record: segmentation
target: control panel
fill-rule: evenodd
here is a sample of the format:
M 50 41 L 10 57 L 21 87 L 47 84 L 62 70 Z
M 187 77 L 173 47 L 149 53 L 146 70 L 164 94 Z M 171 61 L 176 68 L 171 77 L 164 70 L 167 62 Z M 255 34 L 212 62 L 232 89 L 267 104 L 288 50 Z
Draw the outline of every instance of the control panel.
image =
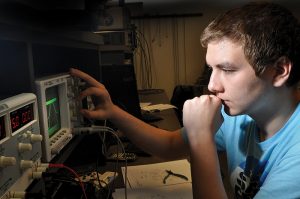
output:
M 67 94 L 68 98 L 70 115 L 71 125 L 73 127 L 79 127 L 83 125 L 84 121 L 84 120 L 80 112 L 80 110 L 82 107 L 82 101 L 77 100 L 78 96 L 79 96 L 81 91 L 85 88 L 86 84 L 81 79 L 74 77 L 68 76 L 66 77 L 67 83 Z
M 33 180 L 30 176 L 39 163 L 42 155 L 41 148 L 42 135 L 40 133 L 36 96 L 31 93 L 23 93 L 0 101 L 0 198 L 7 198 L 8 191 L 24 191 Z

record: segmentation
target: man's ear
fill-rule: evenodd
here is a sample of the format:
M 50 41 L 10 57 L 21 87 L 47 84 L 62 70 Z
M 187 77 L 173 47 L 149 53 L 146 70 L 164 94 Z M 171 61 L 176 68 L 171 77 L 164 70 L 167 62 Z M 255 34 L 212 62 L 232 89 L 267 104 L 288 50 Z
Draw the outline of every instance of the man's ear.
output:
M 273 84 L 275 87 L 279 87 L 283 85 L 287 82 L 288 78 L 289 78 L 292 67 L 292 62 L 285 56 L 281 56 L 276 62 L 274 66 L 276 71 L 274 74 L 273 80 Z

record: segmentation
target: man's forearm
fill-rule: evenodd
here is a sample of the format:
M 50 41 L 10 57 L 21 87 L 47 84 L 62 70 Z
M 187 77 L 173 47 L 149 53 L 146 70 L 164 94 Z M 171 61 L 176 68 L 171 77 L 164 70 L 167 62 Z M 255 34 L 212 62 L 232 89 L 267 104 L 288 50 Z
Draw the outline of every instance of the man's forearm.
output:
M 227 198 L 227 196 L 223 185 L 222 180 L 218 158 L 214 140 L 213 141 L 213 137 L 209 137 L 212 135 L 208 135 L 206 139 L 204 136 L 196 143 L 190 143 L 191 168 L 193 185 L 193 199 L 205 199 L 207 198 L 212 199 L 220 199 Z
M 180 134 L 175 132 L 170 132 L 165 130 L 154 127 L 136 118 L 117 107 L 115 111 L 115 115 L 111 121 L 136 145 L 143 150 L 153 155 L 166 159 L 175 159 L 185 157 L 187 157 L 188 153 L 188 149 L 184 143 L 184 142 Z

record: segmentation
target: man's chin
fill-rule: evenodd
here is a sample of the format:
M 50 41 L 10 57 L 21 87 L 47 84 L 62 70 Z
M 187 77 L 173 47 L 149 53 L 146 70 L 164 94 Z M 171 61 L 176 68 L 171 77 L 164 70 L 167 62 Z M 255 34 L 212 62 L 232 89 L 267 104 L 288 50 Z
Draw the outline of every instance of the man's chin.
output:
M 224 110 L 226 114 L 230 116 L 234 116 L 241 115 L 241 113 L 236 110 L 235 110 L 232 108 L 230 108 L 226 105 L 224 105 Z

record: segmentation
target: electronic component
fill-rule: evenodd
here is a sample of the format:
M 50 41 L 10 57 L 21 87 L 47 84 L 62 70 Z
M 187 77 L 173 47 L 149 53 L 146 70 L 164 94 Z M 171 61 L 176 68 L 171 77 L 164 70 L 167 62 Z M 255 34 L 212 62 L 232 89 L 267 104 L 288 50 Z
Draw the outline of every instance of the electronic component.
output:
M 79 95 L 80 89 L 80 80 L 72 77 L 68 74 L 56 74 L 58 75 L 44 77 L 36 80 L 38 103 L 39 101 L 39 111 L 41 123 L 41 131 L 44 137 L 44 140 L 42 144 L 43 154 L 42 160 L 48 162 L 52 160 L 69 142 L 72 138 L 71 128 L 75 126 L 80 126 L 84 120 L 79 112 L 82 103 L 74 99 Z
M 108 158 L 108 160 L 117 161 L 134 161 L 138 158 L 137 157 L 135 153 L 123 153 L 119 152 L 121 153 L 112 153 Z
M 101 187 L 105 187 L 111 183 L 112 181 L 118 177 L 118 173 L 116 172 L 114 172 L 108 171 L 102 174 L 98 172 L 94 171 L 87 175 L 80 176 L 79 178 L 75 178 L 76 181 L 82 180 L 80 181 L 87 183 L 87 182 L 91 182 L 98 191 L 99 189 L 100 191 Z
M 7 196 L 9 191 L 24 191 L 32 181 L 32 178 L 28 177 L 39 163 L 42 155 L 41 146 L 42 137 L 40 134 L 36 96 L 31 93 L 23 93 L 0 101 L 0 177 L 0 195 L 2 198 Z
M 71 140 L 72 136 L 70 132 L 71 125 L 70 120 L 69 106 L 67 94 L 67 79 L 68 75 L 62 75 L 56 76 L 46 77 L 42 79 L 36 80 L 38 101 L 39 103 L 39 110 L 41 122 L 41 131 L 44 137 L 44 140 L 42 144 L 43 154 L 43 160 L 48 162 Z

